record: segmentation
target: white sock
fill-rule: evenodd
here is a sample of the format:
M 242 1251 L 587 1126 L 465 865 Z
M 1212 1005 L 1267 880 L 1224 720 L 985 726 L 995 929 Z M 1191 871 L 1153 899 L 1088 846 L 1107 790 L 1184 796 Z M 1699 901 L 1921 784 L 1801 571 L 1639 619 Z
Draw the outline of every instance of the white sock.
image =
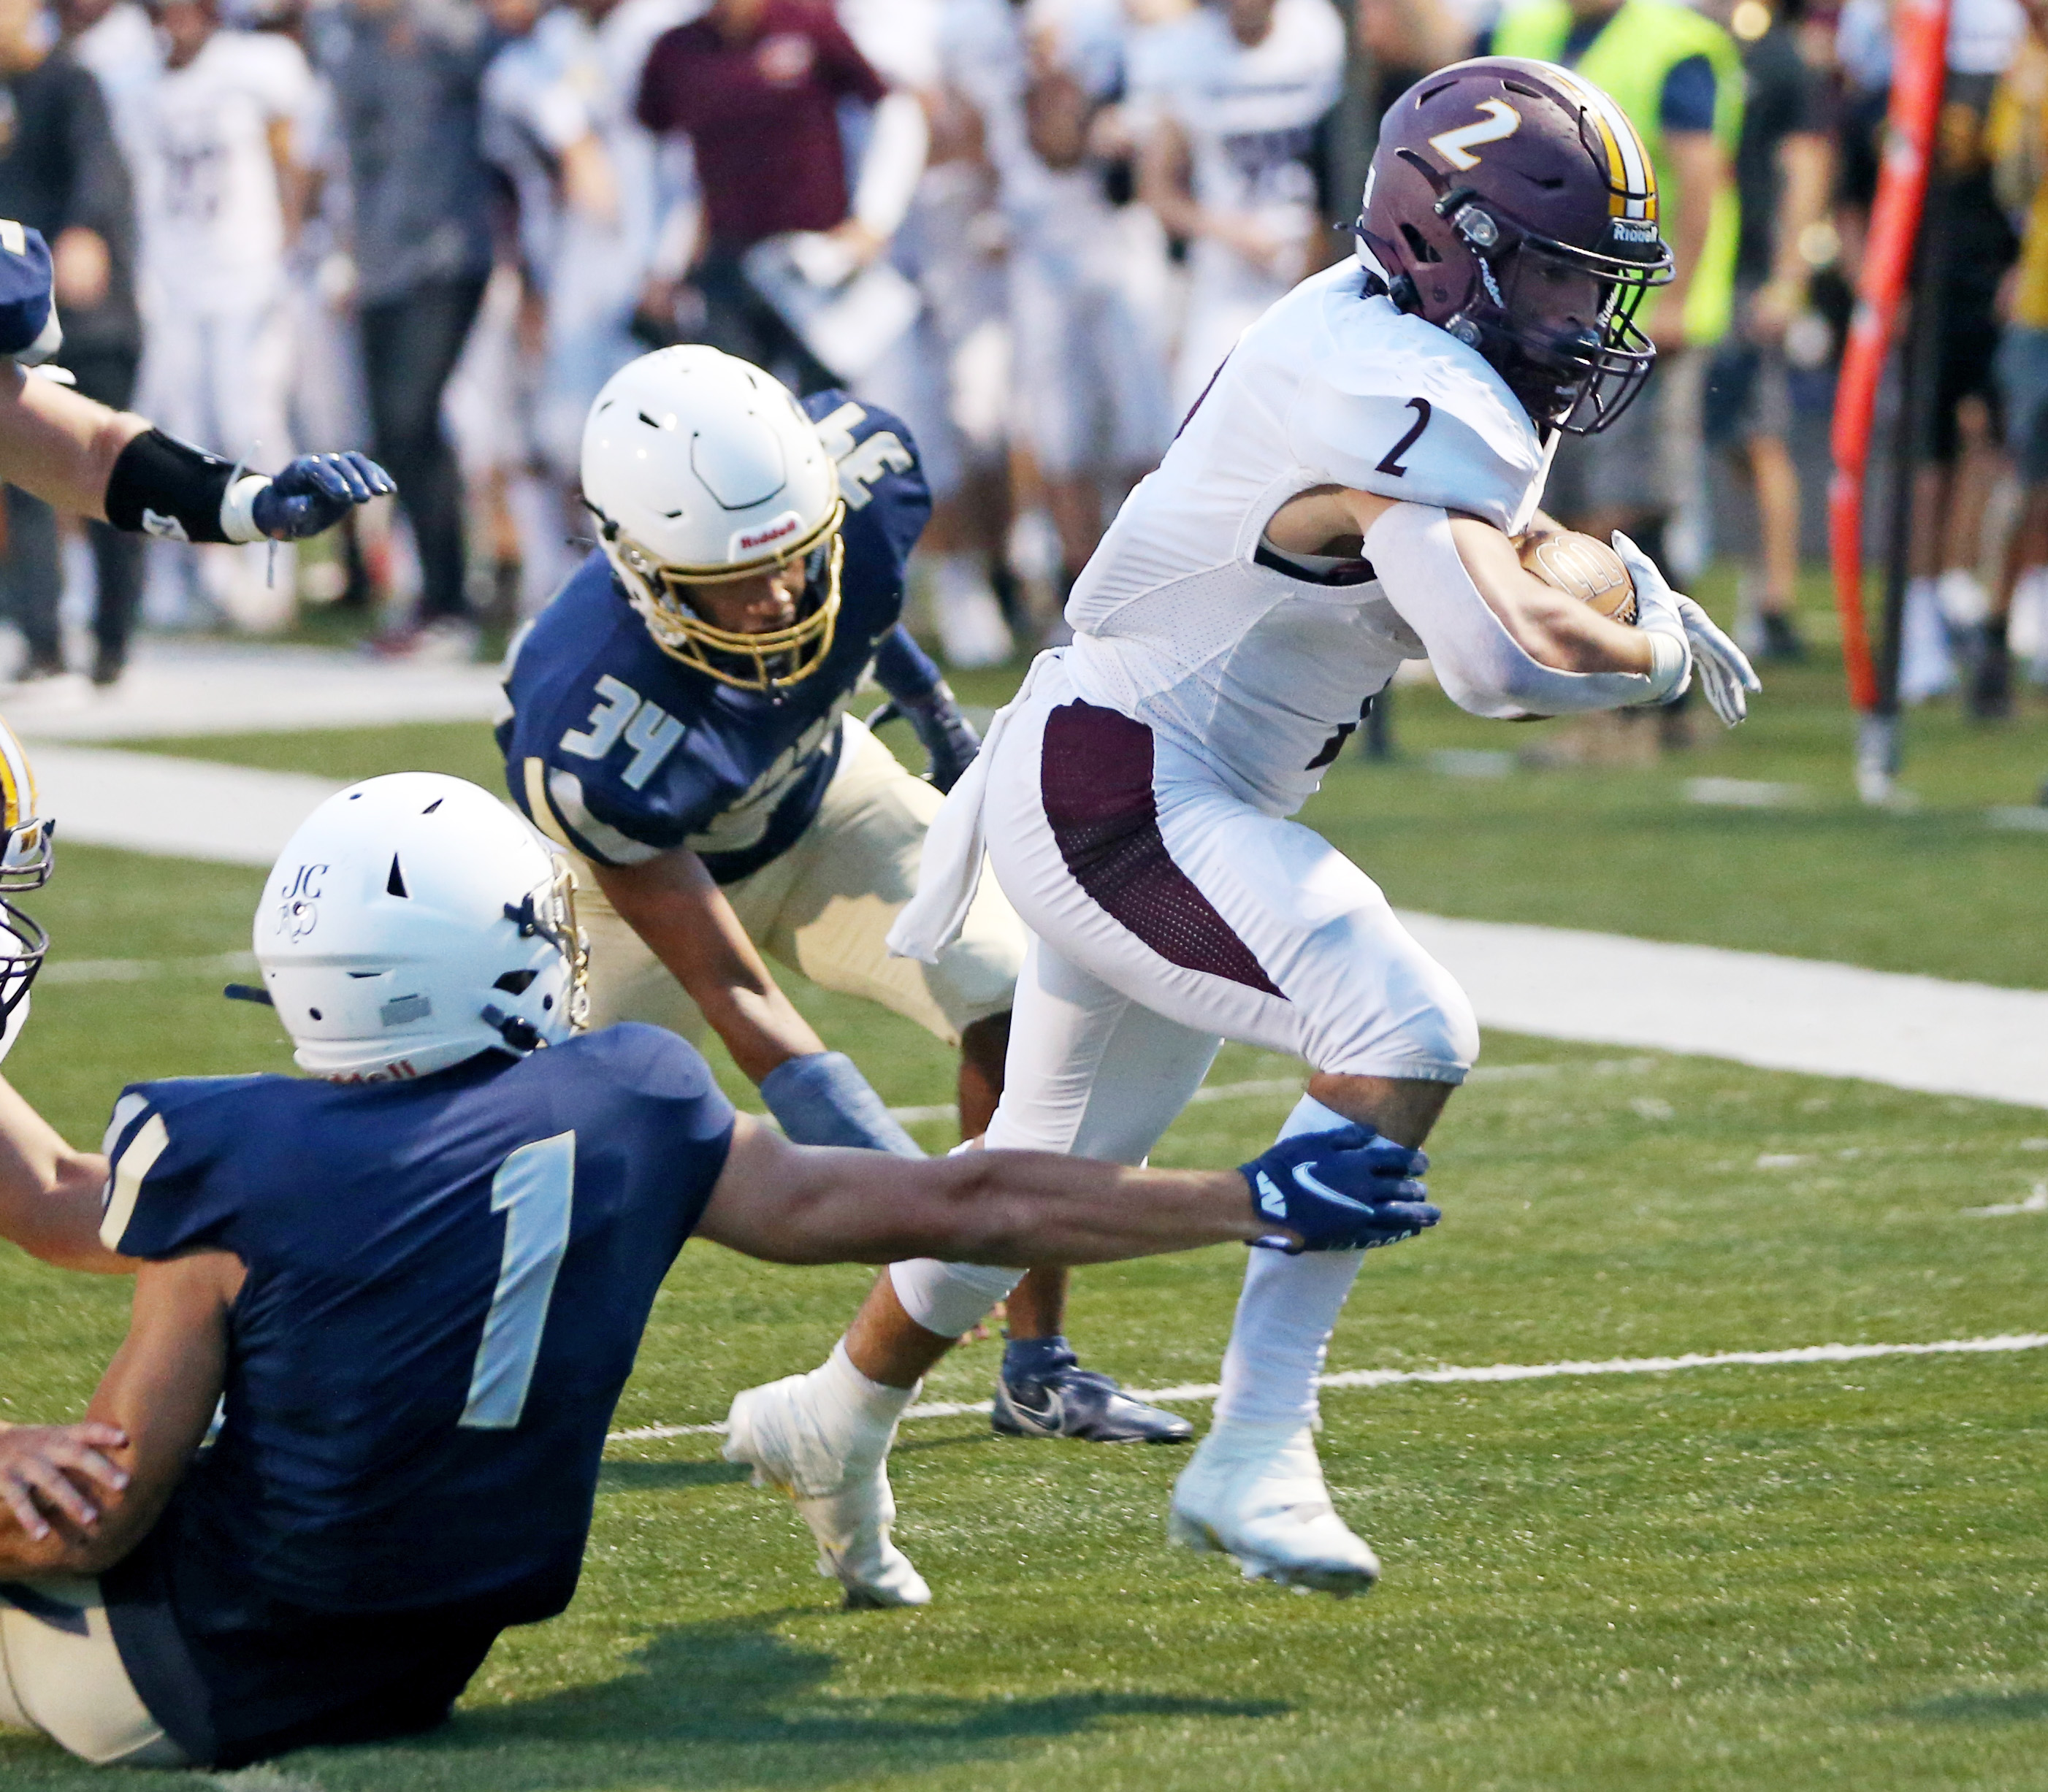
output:
M 907 1389 L 892 1387 L 869 1379 L 851 1363 L 842 1337 L 825 1362 L 809 1377 L 822 1398 L 823 1414 L 843 1416 L 848 1426 L 842 1454 L 851 1477 L 868 1470 L 886 1453 L 903 1411 L 914 1398 L 922 1383 Z
M 1022 1272 L 983 1266 L 943 1263 L 935 1259 L 905 1260 L 889 1266 L 892 1287 L 907 1316 L 921 1326 L 942 1338 L 957 1338 L 972 1328 L 1022 1279 Z
M 1329 1338 L 1364 1259 L 1363 1251 L 1317 1252 L 1291 1256 L 1275 1251 L 1250 1251 L 1246 1276 L 1221 1373 L 1221 1389 L 1214 1412 L 1217 1424 L 1310 1424 L 1318 1417 L 1316 1379 L 1324 1367 Z M 1279 1139 L 1351 1124 L 1332 1110 L 1305 1094 L 1279 1131 Z

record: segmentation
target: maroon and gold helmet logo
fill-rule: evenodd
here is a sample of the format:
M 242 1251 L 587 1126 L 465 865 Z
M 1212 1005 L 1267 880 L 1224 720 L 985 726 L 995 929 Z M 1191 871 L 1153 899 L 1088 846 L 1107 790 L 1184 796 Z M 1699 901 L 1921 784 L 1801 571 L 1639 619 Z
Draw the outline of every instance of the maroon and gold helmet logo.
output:
M 1437 134 L 1428 139 L 1431 147 L 1459 172 L 1466 172 L 1479 165 L 1481 157 L 1475 152 L 1479 146 L 1503 140 L 1514 134 L 1522 124 L 1521 115 L 1512 105 L 1497 98 L 1480 101 L 1476 110 L 1483 115 L 1475 122 Z

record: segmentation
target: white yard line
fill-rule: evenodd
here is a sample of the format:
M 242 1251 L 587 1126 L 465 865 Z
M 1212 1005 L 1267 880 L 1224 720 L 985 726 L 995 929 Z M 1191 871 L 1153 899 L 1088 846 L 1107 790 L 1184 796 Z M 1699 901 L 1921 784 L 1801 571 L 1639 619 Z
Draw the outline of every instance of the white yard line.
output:
M 1484 1026 L 1557 1038 L 1716 1057 L 1769 1068 L 2048 1107 L 2048 991 L 2007 989 L 1819 961 L 1551 928 L 1410 914 L 1403 921 L 1466 989 Z M 35 759 L 60 839 L 266 868 L 305 813 L 339 785 L 319 778 L 101 748 L 38 744 Z M 942 1109 L 916 1108 L 917 1119 L 942 1119 Z
M 1568 1064 L 1531 1063 L 1476 1066 L 1467 1080 L 1483 1084 L 1550 1079 L 1569 1072 L 1574 1076 L 1639 1075 L 1655 1067 L 1655 1058 L 1639 1057 Z M 1304 1090 L 1306 1070 L 1294 1076 L 1251 1080 L 1204 1086 L 1196 1092 L 1189 1105 L 1197 1106 L 1255 1097 L 1299 1096 Z M 953 1104 L 894 1107 L 888 1110 L 891 1116 L 906 1124 L 955 1120 L 958 1111 Z
M 2028 1333 L 1914 1344 L 1823 1344 L 1776 1350 L 1685 1354 L 1681 1356 L 1530 1364 L 1449 1366 L 1423 1370 L 1365 1370 L 1344 1371 L 1320 1379 L 1325 1391 L 1414 1385 L 1509 1383 L 1552 1379 L 1666 1373 L 1690 1369 L 1846 1363 L 1890 1357 L 2010 1353 L 2048 1348 L 2048 1333 Z M 685 1436 L 723 1434 L 723 1424 L 646 1425 L 609 1433 L 610 1442 L 653 1441 Z M 1217 1384 L 1190 1384 L 1153 1390 L 1130 1390 L 1132 1398 L 1151 1402 L 1200 1404 L 1213 1401 L 1220 1390 Z M 904 1412 L 906 1419 L 952 1418 L 988 1413 L 989 1401 L 972 1402 L 935 1402 L 912 1406 Z
M 194 956 L 161 959 L 52 959 L 40 973 L 37 984 L 110 982 L 130 983 L 178 976 L 211 976 L 254 972 L 258 965 L 253 952 L 238 951 Z

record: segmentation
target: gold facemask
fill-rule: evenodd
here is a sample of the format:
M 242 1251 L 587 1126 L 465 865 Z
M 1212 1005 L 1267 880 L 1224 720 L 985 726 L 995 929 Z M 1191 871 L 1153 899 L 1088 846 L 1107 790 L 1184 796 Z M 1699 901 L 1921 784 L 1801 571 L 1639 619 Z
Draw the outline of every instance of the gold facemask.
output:
M 817 671 L 833 646 L 841 593 L 844 502 L 839 501 L 820 524 L 779 556 L 742 568 L 694 568 L 666 566 L 615 528 L 607 537 L 612 564 L 622 576 L 628 596 L 661 649 L 672 657 L 733 688 L 769 693 L 799 682 Z M 749 634 L 720 629 L 700 615 L 690 600 L 693 589 L 770 575 L 809 557 L 821 545 L 828 548 L 822 591 L 814 607 L 785 629 Z

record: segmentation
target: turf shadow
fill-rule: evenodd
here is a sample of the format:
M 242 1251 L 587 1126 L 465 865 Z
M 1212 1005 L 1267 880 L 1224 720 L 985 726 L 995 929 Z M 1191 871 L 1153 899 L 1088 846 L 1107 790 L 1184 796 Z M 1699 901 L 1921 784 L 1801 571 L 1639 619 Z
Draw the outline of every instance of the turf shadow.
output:
M 632 1670 L 607 1682 L 563 1690 L 520 1703 L 462 1712 L 445 1728 L 408 1746 L 308 1753 L 285 1765 L 316 1779 L 327 1791 L 429 1784 L 443 1792 L 590 1792 L 626 1783 L 677 1789 L 824 1788 L 1014 1755 L 1041 1744 L 1126 1718 L 1271 1718 L 1292 1709 L 1284 1702 L 1104 1691 L 1033 1698 L 976 1698 L 921 1691 L 866 1697 L 838 1694 L 828 1685 L 840 1664 L 832 1653 L 790 1642 L 775 1628 L 785 1616 L 816 1616 L 808 1608 L 679 1626 L 660 1633 L 635 1654 Z
M 1925 1701 L 1899 1709 L 1895 1714 L 1915 1720 L 1981 1724 L 2039 1723 L 2048 1720 L 2048 1689 L 2015 1690 L 2003 1692 L 1961 1693 Z

